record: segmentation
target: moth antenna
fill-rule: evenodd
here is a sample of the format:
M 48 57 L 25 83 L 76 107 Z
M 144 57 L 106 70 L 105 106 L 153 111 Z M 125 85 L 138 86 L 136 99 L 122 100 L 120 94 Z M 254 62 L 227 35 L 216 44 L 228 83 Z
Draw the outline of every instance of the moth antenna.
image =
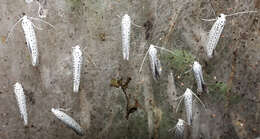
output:
M 250 13 L 257 13 L 257 11 L 242 11 L 244 12 L 239 12 L 227 15 L 225 16 L 232 16 L 241 14 Z
M 132 22 L 133 25 L 139 28 L 141 28 L 143 27 Z
M 30 17 L 28 17 L 34 20 L 40 21 L 50 26 L 55 29 L 55 27 L 51 24 L 48 22 L 38 18 Z
M 176 125 L 175 127 L 168 130 L 168 132 L 174 132 L 176 128 Z
M 98 70 L 98 68 L 95 62 L 94 63 L 91 57 L 88 53 L 83 50 L 86 54 L 91 63 L 96 67 L 94 68 L 97 68 Z
M 185 121 L 183 119 L 183 122 L 187 125 L 192 127 L 192 125 L 190 125 Z
M 32 24 L 35 28 L 39 30 L 44 30 L 42 28 L 38 27 L 34 24 L 32 22 Z
M 142 61 L 141 67 L 140 67 L 139 72 L 140 74 L 142 69 L 146 56 L 147 58 L 148 52 L 149 54 L 150 47 L 149 48 L 146 53 Z
M 192 68 L 188 70 L 183 73 L 186 74 L 192 71 Z
M 22 21 L 23 18 L 20 18 L 12 27 L 7 36 L 6 42 L 8 42 L 8 40 L 11 34 L 19 22 Z
M 191 91 L 191 92 L 199 101 L 203 106 L 206 111 L 206 109 L 205 105 L 196 94 Z
M 119 18 L 121 18 L 121 16 L 117 14 L 116 16 Z
M 62 108 L 56 108 L 61 111 L 67 112 L 71 110 L 71 108 L 64 109 Z
M 201 18 L 201 20 L 206 21 L 216 21 L 218 19 L 205 19 Z
M 154 45 L 155 48 L 158 48 L 165 51 L 173 54 L 174 55 L 176 54 L 172 51 L 168 49 L 161 47 L 159 47 Z
M 184 97 L 184 96 L 179 97 L 181 98 L 181 99 L 177 106 L 176 111 L 177 112 L 181 102 L 182 102 L 182 101 Z

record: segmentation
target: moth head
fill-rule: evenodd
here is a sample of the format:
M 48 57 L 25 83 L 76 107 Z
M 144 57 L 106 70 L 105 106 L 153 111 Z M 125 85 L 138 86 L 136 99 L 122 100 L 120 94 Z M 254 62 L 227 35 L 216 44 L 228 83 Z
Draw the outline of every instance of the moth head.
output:
M 126 14 L 122 17 L 125 19 L 130 19 L 130 16 L 127 14 Z
M 225 14 L 221 13 L 219 16 L 219 18 L 225 18 L 227 16 Z
M 156 56 L 157 52 L 157 50 L 154 45 L 151 44 L 149 50 L 149 54 L 152 56 Z
M 196 70 L 200 68 L 201 66 L 199 62 L 195 61 L 194 60 L 193 66 L 193 70 Z
M 16 83 L 15 83 L 14 87 L 17 88 L 22 88 L 22 85 L 18 82 Z
M 195 61 L 194 62 L 193 66 L 199 65 L 199 62 Z
M 72 48 L 76 49 L 80 49 L 80 46 L 78 45 L 77 44 L 76 46 Z
M 53 108 L 51 109 L 52 113 L 56 114 L 58 111 L 57 109 Z
M 180 119 L 178 119 L 178 123 L 176 124 L 181 125 L 185 124 L 184 123 L 184 120 Z
M 27 15 L 25 15 L 21 18 L 25 19 L 28 19 Z
M 191 90 L 188 88 L 187 88 L 184 94 L 184 97 L 188 97 L 192 96 L 192 90 Z

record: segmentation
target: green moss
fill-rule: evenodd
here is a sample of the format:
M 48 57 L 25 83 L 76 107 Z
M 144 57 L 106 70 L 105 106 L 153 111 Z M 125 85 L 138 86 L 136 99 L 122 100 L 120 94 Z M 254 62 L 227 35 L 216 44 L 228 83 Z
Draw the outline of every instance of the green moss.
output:
M 82 1 L 83 0 L 66 0 L 66 1 L 68 4 L 70 8 L 71 12 L 75 12 L 76 13 L 79 15 L 81 15 L 83 13 L 82 8 L 83 10 L 82 6 L 83 8 L 84 4 Z
M 194 79 L 193 74 L 192 72 L 188 72 L 186 71 L 190 71 L 192 67 L 191 67 L 195 59 L 195 57 L 190 53 L 184 50 L 173 50 L 174 54 L 175 55 L 168 53 L 163 53 L 163 54 L 160 59 L 161 59 L 163 64 L 166 64 L 167 69 L 171 69 L 176 77 L 178 76 L 181 77 L 176 80 L 176 85 L 179 86 L 182 84 L 184 84 L 185 85 L 181 87 L 184 88 L 189 87 L 194 84 Z
M 66 0 L 71 6 L 75 7 L 79 6 L 82 2 L 81 0 Z
M 210 86 L 210 90 L 211 88 L 210 92 L 214 93 L 217 92 L 224 95 L 225 94 L 227 90 L 227 86 L 226 83 L 221 82 L 217 82 L 216 84 Z
M 192 54 L 184 50 L 174 50 L 174 55 L 172 54 L 167 54 L 163 55 L 163 59 L 168 61 L 168 66 L 174 70 L 175 71 L 181 73 L 185 72 L 191 68 L 190 65 L 194 63 L 195 58 Z
M 227 95 L 225 95 L 227 91 L 227 87 L 226 83 L 220 82 L 218 82 L 212 85 L 208 85 L 208 90 L 210 94 L 211 95 L 213 100 L 217 101 L 224 100 L 226 96 Z
M 168 134 L 173 134 L 168 131 L 173 128 L 174 128 L 176 124 L 176 120 L 170 117 L 173 117 L 170 115 L 173 115 L 173 113 L 169 111 L 170 112 L 164 113 L 162 115 L 162 119 L 160 125 L 159 138 L 166 138 L 170 135 Z
M 233 105 L 239 103 L 242 99 L 242 97 L 237 95 L 234 95 L 230 97 L 229 103 Z

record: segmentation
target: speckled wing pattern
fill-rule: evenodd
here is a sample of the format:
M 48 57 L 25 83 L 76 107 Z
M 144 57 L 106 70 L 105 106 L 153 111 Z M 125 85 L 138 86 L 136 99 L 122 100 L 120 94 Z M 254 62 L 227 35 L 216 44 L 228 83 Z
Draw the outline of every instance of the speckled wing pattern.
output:
M 182 138 L 184 134 L 184 120 L 180 119 L 178 119 L 178 121 L 176 125 L 175 134 L 176 137 L 178 138 Z
M 202 68 L 200 64 L 198 63 L 200 62 L 195 61 L 193 65 L 193 70 L 197 85 L 198 91 L 201 92 L 203 91 L 203 87 L 204 81 L 202 73 Z
M 129 56 L 130 42 L 131 25 L 131 19 L 129 15 L 125 14 L 122 18 L 121 27 L 122 39 L 122 43 L 123 59 L 125 60 L 129 60 Z
M 188 124 L 191 125 L 192 121 L 192 101 L 193 103 L 192 99 L 193 101 L 193 96 L 191 95 L 193 95 L 191 90 L 188 88 L 187 88 L 183 96 L 184 96 L 184 101 L 186 113 L 187 119 Z
M 213 25 L 209 33 L 208 41 L 206 47 L 207 56 L 210 58 L 212 57 L 214 49 L 215 49 L 220 37 L 224 27 L 226 20 L 226 15 L 222 14 L 220 14 L 220 15 L 217 19 L 215 23 Z
M 37 42 L 35 33 L 34 29 L 33 24 L 28 18 L 26 15 L 25 15 L 22 20 L 22 27 L 24 32 L 27 45 L 28 49 L 29 49 L 32 61 L 32 65 L 35 66 L 36 66 L 38 59 L 38 53 Z
M 25 127 L 27 124 L 28 126 L 28 118 L 26 106 L 26 98 L 21 84 L 17 82 L 14 86 L 14 91 L 18 105 L 21 116 L 23 118 L 24 122 Z
M 150 65 L 152 70 L 153 78 L 156 80 L 158 80 L 161 74 L 162 69 L 161 66 L 160 61 L 157 56 L 157 49 L 153 46 L 155 45 L 150 45 L 149 51 Z
M 82 59 L 83 59 L 82 55 L 82 51 L 80 50 L 80 46 L 76 45 L 78 46 L 76 46 L 72 48 L 73 64 L 73 92 L 77 92 L 79 91 L 80 81 L 81 68 L 82 64 Z
M 81 127 L 75 120 L 65 113 L 57 109 L 52 108 L 51 110 L 52 112 L 55 116 L 69 127 L 73 129 L 78 135 L 84 135 L 84 132 Z

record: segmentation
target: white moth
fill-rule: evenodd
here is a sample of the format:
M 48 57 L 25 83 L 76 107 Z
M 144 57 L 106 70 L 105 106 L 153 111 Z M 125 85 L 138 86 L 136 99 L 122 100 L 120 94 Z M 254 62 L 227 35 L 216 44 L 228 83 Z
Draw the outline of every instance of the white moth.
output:
M 29 49 L 32 60 L 32 65 L 35 66 L 36 66 L 38 59 L 38 54 L 37 41 L 34 29 L 33 27 L 33 23 L 28 19 L 26 15 L 22 17 L 22 27 L 24 31 L 26 41 L 28 49 Z
M 73 92 L 77 92 L 79 91 L 80 81 L 81 68 L 82 64 L 82 59 L 83 59 L 82 55 L 82 51 L 80 50 L 80 46 L 78 45 L 74 47 L 72 47 L 73 66 Z
M 202 68 L 199 62 L 195 61 L 194 60 L 193 69 L 192 67 L 194 74 L 197 84 L 197 87 L 199 92 L 203 92 L 203 87 L 205 83 L 204 82 L 202 71 Z
M 215 19 L 210 19 L 205 21 L 215 21 L 215 22 L 212 27 L 209 33 L 209 34 L 206 47 L 204 48 L 206 48 L 207 56 L 210 58 L 212 58 L 213 54 L 213 50 L 214 51 L 216 47 L 222 32 L 226 22 L 226 17 L 231 16 L 237 15 L 239 14 L 250 13 L 254 13 L 258 11 L 247 11 L 243 12 L 240 12 L 228 15 L 222 14 L 221 14 Z M 204 18 L 203 20 L 205 20 Z
M 27 45 L 28 48 L 31 56 L 32 65 L 35 66 L 38 62 L 38 52 L 37 41 L 35 32 L 34 27 L 41 30 L 41 29 L 35 26 L 30 19 L 37 20 L 47 24 L 54 28 L 54 26 L 43 20 L 37 18 L 29 17 L 25 15 L 20 19 L 16 22 L 16 23 L 12 28 L 10 32 L 11 33 L 17 24 L 21 21 L 22 21 L 22 27 L 24 32 Z M 8 41 L 8 39 L 10 35 L 10 33 L 7 38 Z
M 148 51 L 149 51 L 150 64 L 152 71 L 153 77 L 155 80 L 159 80 L 159 78 L 161 74 L 162 69 L 161 66 L 160 61 L 157 56 L 157 50 L 154 45 L 150 45 L 150 47 Z
M 60 120 L 65 123 L 68 127 L 72 128 L 77 134 L 82 136 L 83 134 L 84 136 L 84 132 L 81 127 L 75 120 L 65 113 L 61 111 L 58 109 L 52 108 L 51 110 L 54 115 Z
M 26 105 L 26 98 L 21 84 L 17 82 L 14 86 L 14 91 L 18 105 L 21 116 L 23 118 L 24 122 L 25 127 L 27 124 L 28 126 L 28 119 Z
M 192 107 L 193 99 L 193 95 L 197 98 L 204 107 L 205 109 L 205 106 L 197 96 L 197 95 L 192 92 L 192 90 L 191 90 L 188 88 L 187 88 L 184 94 L 177 99 L 181 99 L 178 105 L 177 106 L 176 113 L 178 110 L 178 108 L 183 99 L 184 99 L 184 102 L 186 113 L 188 125 L 191 125 L 192 121 Z
M 26 0 L 24 1 L 28 4 L 34 1 L 32 0 Z
M 129 15 L 125 14 L 122 18 L 121 27 L 122 38 L 122 42 L 123 58 L 125 60 L 129 60 L 129 56 L 130 42 L 131 26 L 131 19 Z
M 150 65 L 152 70 L 153 76 L 154 79 L 157 80 L 158 80 L 160 75 L 162 71 L 162 69 L 159 58 L 157 56 L 157 50 L 156 48 L 163 50 L 172 54 L 175 55 L 173 51 L 172 53 L 172 51 L 165 48 L 156 46 L 151 44 L 144 57 L 141 65 L 139 71 L 139 73 L 141 73 L 143 65 L 145 61 L 145 59 L 149 53 L 150 61 Z
M 184 120 L 180 119 L 178 119 L 178 121 L 176 125 L 175 135 L 179 137 L 182 137 L 184 134 L 184 129 L 185 125 L 184 124 Z
M 226 21 L 226 15 L 222 14 L 220 14 L 220 15 L 217 19 L 215 23 L 213 25 L 209 33 L 209 37 L 208 38 L 206 48 L 207 56 L 210 58 L 212 58 L 213 52 L 216 47 L 222 32 Z
M 184 134 L 185 124 L 184 126 L 185 121 L 181 119 L 178 119 L 178 121 L 175 127 L 169 130 L 169 132 L 174 132 L 177 139 L 178 138 L 182 138 Z

